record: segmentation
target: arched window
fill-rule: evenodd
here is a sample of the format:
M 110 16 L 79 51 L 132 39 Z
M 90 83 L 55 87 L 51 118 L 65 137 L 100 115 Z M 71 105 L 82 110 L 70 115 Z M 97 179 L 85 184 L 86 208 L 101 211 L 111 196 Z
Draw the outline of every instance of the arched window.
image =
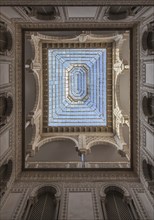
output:
M 105 190 L 106 198 L 105 196 L 104 204 L 102 204 L 104 219 L 109 220 L 130 220 L 139 219 L 133 202 L 129 196 L 128 198 L 124 196 L 124 191 L 118 187 L 110 186 L 112 187 L 107 187 Z
M 33 202 L 32 201 L 30 198 L 29 201 L 28 201 L 24 215 L 24 219 L 27 220 L 53 220 L 57 219 L 58 214 L 58 210 L 59 206 L 58 202 L 55 197 L 56 191 L 53 187 L 47 186 L 48 187 L 44 187 L 38 190 L 38 193 Z
M 5 23 L 1 22 L 0 23 L 0 52 L 3 53 L 7 51 L 7 50 L 10 51 L 12 47 L 12 36 L 10 32 L 10 31 L 7 30 L 7 27 Z
M 146 181 L 147 181 L 148 187 L 149 190 L 152 195 L 154 195 L 154 186 L 153 188 L 154 182 L 154 166 L 152 164 L 146 163 L 148 162 L 144 159 L 142 163 L 142 165 L 143 175 Z
M 7 188 L 7 184 L 10 179 L 12 172 L 12 167 L 13 163 L 12 165 L 12 160 L 9 160 L 8 163 L 4 164 L 0 167 L 0 198 L 3 196 Z
M 109 19 L 112 20 L 119 20 L 124 19 L 128 17 L 128 11 L 129 7 L 127 6 L 122 6 L 124 7 L 118 6 L 112 6 L 111 8 L 110 6 L 109 13 Z
M 148 50 L 149 54 L 153 54 L 154 50 L 154 29 L 152 28 L 149 30 L 144 31 L 143 35 L 142 36 L 142 47 L 144 51 Z
M 147 160 L 143 160 L 142 165 L 143 172 L 144 178 L 148 181 L 154 181 L 154 166 L 153 166 L 150 164 L 145 161 Z
M 13 101 L 11 96 L 6 97 L 6 95 L 0 95 L 0 127 L 1 127 L 7 123 L 7 117 L 9 117 L 11 115 L 13 107 Z
M 152 126 L 154 126 L 154 95 L 152 93 L 148 93 L 148 96 L 144 96 L 142 100 L 142 109 L 144 114 L 147 118 L 148 119 L 148 123 Z
M 27 12 L 25 13 L 32 17 L 34 17 L 39 20 L 53 20 L 55 19 L 57 15 L 59 15 L 58 11 L 56 11 L 56 8 L 52 6 L 34 6 L 30 7 L 24 7 L 24 11 Z

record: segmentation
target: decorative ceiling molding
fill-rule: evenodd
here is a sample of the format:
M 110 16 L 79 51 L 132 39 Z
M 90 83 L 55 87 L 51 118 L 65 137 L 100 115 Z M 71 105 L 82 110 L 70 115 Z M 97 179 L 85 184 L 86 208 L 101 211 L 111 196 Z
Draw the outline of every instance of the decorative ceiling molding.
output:
M 35 24 L 25 23 L 24 22 L 16 24 L 16 46 L 15 44 L 17 57 L 16 64 L 16 86 L 17 84 L 16 93 L 16 110 L 17 108 L 16 117 L 16 137 L 18 137 L 15 144 L 16 146 L 16 162 L 17 160 L 16 167 L 16 176 L 24 170 L 22 166 L 22 156 L 21 158 L 22 152 L 22 121 L 21 123 L 22 113 L 21 109 L 22 105 L 22 101 L 21 97 L 22 93 L 22 76 L 21 78 L 22 68 L 21 64 L 22 62 L 22 56 L 21 39 L 22 29 L 25 28 L 31 28 L 35 29 L 39 28 L 39 29 L 43 28 L 47 29 L 49 28 L 51 30 L 57 28 L 59 31 L 59 29 L 63 30 L 67 29 L 68 30 L 76 29 L 85 30 L 85 28 L 92 30 L 100 30 L 106 28 L 132 28 L 133 24 L 123 23 L 117 23 L 119 24 L 111 23 L 102 23 L 98 24 L 94 23 L 81 23 L 83 24 L 75 23 L 65 23 L 65 24 L 53 22 L 52 24 Z M 136 126 L 134 129 L 135 134 L 133 141 L 134 145 L 136 148 L 134 146 L 134 162 L 135 160 L 134 168 L 135 172 L 139 170 L 138 163 L 139 153 L 138 148 L 139 144 L 138 143 L 139 138 L 138 137 L 138 132 L 135 132 L 136 130 Z M 99 179 L 103 180 L 103 179 L 106 174 L 103 172 L 99 172 L 98 170 L 97 174 L 94 172 L 98 178 Z M 119 178 L 126 178 L 130 175 L 132 175 L 130 171 L 125 172 L 125 175 L 121 175 L 122 171 L 120 173 L 119 171 Z M 134 28 L 134 48 L 136 48 L 136 41 L 137 33 L 136 28 Z M 67 176 L 67 172 L 56 172 L 59 176 L 60 174 L 60 180 L 63 176 Z M 138 108 L 137 107 L 137 102 L 138 104 L 136 97 L 138 98 L 138 94 L 137 96 L 135 95 L 134 100 L 134 109 Z M 136 73 L 132 76 L 135 77 L 134 84 L 135 88 L 136 88 L 136 83 L 138 83 L 138 78 L 136 78 Z M 118 176 L 117 172 L 112 171 L 112 175 L 116 177 L 118 177 Z M 78 171 L 74 172 L 74 176 L 78 177 Z M 138 90 L 134 89 L 135 94 L 138 93 Z M 133 174 L 134 178 L 136 178 L 136 174 L 134 173 Z M 134 60 L 137 58 L 136 53 L 135 54 Z M 102 173 L 103 177 L 103 178 L 101 178 L 100 173 Z M 53 171 L 51 175 L 52 176 L 54 171 Z M 70 177 L 71 179 L 75 177 Z M 137 125 L 138 127 L 138 123 L 137 121 Z M 79 172 L 80 174 L 81 176 L 81 172 Z M 138 117 L 135 118 L 138 119 Z

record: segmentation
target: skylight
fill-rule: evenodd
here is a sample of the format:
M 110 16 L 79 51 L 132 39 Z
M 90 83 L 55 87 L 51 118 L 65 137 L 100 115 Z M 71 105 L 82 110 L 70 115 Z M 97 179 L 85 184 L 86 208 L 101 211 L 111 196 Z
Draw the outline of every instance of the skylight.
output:
M 91 49 L 48 49 L 48 83 L 49 88 L 48 119 L 48 126 L 56 127 L 57 126 L 107 126 L 106 105 L 106 49 L 103 48 Z

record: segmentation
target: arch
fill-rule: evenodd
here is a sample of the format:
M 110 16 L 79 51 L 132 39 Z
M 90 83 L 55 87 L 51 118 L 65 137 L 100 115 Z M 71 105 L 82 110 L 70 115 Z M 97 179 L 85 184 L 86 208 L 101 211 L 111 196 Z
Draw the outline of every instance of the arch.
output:
M 120 183 L 116 183 L 112 184 L 113 183 L 107 183 L 109 184 L 105 184 L 101 189 L 100 195 L 103 197 L 107 196 L 106 195 L 106 192 L 110 189 L 114 189 L 124 194 L 123 195 L 123 196 L 128 197 L 130 196 L 130 194 L 126 187 L 125 187 L 121 184 Z
M 35 74 L 31 73 L 27 73 L 25 76 L 25 95 L 26 93 L 25 98 L 25 110 L 26 118 L 31 112 L 33 116 L 34 112 L 36 109 L 36 107 L 38 103 L 37 90 L 38 92 L 38 80 Z
M 108 219 L 121 220 L 121 219 L 132 220 L 134 219 L 134 217 L 130 211 L 129 207 L 126 201 L 124 201 L 123 197 L 123 191 L 120 190 L 120 188 L 116 187 L 112 188 L 110 188 L 106 193 L 105 206 Z
M 142 35 L 142 47 L 144 51 L 149 50 L 150 50 L 154 51 L 154 40 L 153 42 L 154 36 L 154 31 L 145 30 Z
M 142 164 L 142 169 L 144 177 L 146 181 L 154 181 L 154 166 L 146 161 L 147 160 L 143 159 Z
M 142 100 L 142 108 L 144 115 L 148 117 L 153 116 L 154 116 L 154 96 L 152 95 L 150 96 L 144 96 Z
M 36 94 L 34 106 L 32 110 L 32 111 L 35 115 L 35 111 L 36 113 L 39 107 L 40 93 L 40 86 L 39 73 L 38 75 L 37 71 L 32 71 L 33 76 L 34 76 L 36 88 Z
M 24 220 L 28 220 L 36 218 L 39 219 L 48 219 L 46 220 L 57 219 L 58 217 L 58 213 L 60 202 L 60 197 L 61 193 L 59 187 L 55 186 L 57 185 L 49 184 L 41 184 L 33 189 L 27 202 L 23 215 Z
M 118 147 L 119 146 L 115 143 L 114 139 L 108 138 L 104 138 L 104 140 L 95 140 L 90 142 L 86 147 L 88 149 L 89 149 L 95 145 L 104 144 L 110 144 L 114 145 L 117 149 Z
M 143 115 L 144 115 L 147 122 L 147 123 L 153 127 L 154 125 L 154 94 L 150 93 L 144 93 L 142 97 L 142 101 L 141 102 Z
M 12 35 L 10 31 L 8 30 L 7 29 L 7 25 L 5 23 L 1 22 L 0 23 L 0 52 L 3 53 L 7 51 L 8 50 L 9 52 L 12 48 L 12 44 L 13 40 L 12 39 Z
M 13 163 L 11 159 L 9 161 L 3 164 L 0 168 L 0 181 L 1 179 L 0 184 L 0 199 L 5 193 L 5 192 L 7 189 L 8 184 L 11 177 L 12 172 L 13 168 Z
M 125 99 L 128 100 L 129 98 L 130 97 L 126 94 L 129 94 L 129 87 L 127 82 L 131 79 L 129 79 L 129 75 L 126 71 L 122 71 L 121 73 L 117 75 L 115 85 L 115 96 L 117 108 L 121 111 L 122 116 L 124 116 L 125 114 L 125 116 L 129 115 L 129 110 L 126 109 L 129 109 L 129 101 L 127 105 L 127 101 L 126 103 Z
M 143 156 L 141 164 L 142 174 L 146 182 L 146 186 L 148 189 L 151 195 L 154 196 L 154 186 L 153 188 L 154 184 L 154 165 L 150 162 L 148 160 L 145 156 Z
M 13 109 L 13 100 L 11 95 L 9 94 L 1 94 L 0 97 L 0 127 L 4 126 L 8 121 L 7 119 L 9 118 L 12 113 Z
M 60 197 L 61 196 L 61 192 L 59 187 L 55 184 L 41 184 L 37 186 L 31 191 L 30 196 L 30 197 L 34 197 L 37 196 L 38 192 L 39 192 L 46 187 L 50 187 L 53 192 L 54 193 L 56 197 Z
M 117 20 L 126 19 L 128 17 L 129 13 L 128 9 L 131 7 L 125 6 L 120 7 L 122 6 L 112 6 L 109 8 L 108 15 L 109 20 Z
M 112 162 L 115 163 L 115 162 L 119 163 L 119 161 L 127 162 L 128 161 L 124 153 L 124 152 L 120 154 L 118 148 L 114 145 L 110 143 L 106 142 L 97 142 L 97 144 L 92 145 L 88 152 L 86 156 L 86 161 L 89 162 L 93 162 L 98 163 L 96 162 L 106 163 L 110 162 L 111 164 Z
M 56 136 L 58 137 L 53 137 L 47 138 L 39 142 L 36 147 L 39 149 L 40 147 L 47 143 L 58 140 L 68 140 L 66 139 L 71 140 L 75 143 L 75 147 L 78 147 L 78 142 L 75 138 L 67 136 L 63 137 L 65 136 Z
M 31 17 L 34 17 L 39 20 L 54 20 L 59 14 L 58 10 L 56 8 L 52 6 L 33 6 L 29 7 L 25 7 L 25 10 L 27 14 Z
M 139 219 L 139 216 L 133 201 L 131 198 L 129 191 L 120 183 L 116 183 L 112 184 L 108 183 L 110 184 L 106 184 L 102 187 L 100 195 L 101 195 L 101 202 L 104 219 L 108 219 L 112 220 L 112 219 L 116 220 L 125 219 L 131 220 L 135 219 Z
M 35 154 L 28 158 L 28 163 L 40 163 L 39 167 L 43 167 L 47 165 L 46 163 L 48 162 L 52 168 L 52 166 L 59 167 L 60 167 L 69 163 L 75 163 L 80 161 L 79 156 L 77 152 L 77 150 L 73 141 L 69 139 L 61 139 L 59 140 L 57 139 L 50 142 L 43 144 L 38 150 L 36 147 Z

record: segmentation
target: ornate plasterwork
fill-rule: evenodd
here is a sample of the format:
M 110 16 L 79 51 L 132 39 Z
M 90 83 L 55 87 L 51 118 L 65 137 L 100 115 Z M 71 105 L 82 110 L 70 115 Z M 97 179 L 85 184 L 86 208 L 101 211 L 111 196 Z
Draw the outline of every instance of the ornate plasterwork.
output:
M 21 107 L 21 88 L 22 90 L 21 83 L 21 65 L 22 61 L 21 50 L 21 27 L 24 28 L 51 28 L 49 29 L 59 28 L 63 29 L 67 28 L 71 30 L 71 28 L 77 28 L 79 27 L 83 29 L 86 28 L 97 28 L 114 27 L 128 28 L 131 27 L 131 24 L 118 23 L 116 25 L 112 23 L 108 24 L 109 23 L 93 24 L 94 23 L 88 24 L 69 24 L 71 23 L 65 24 L 67 23 L 63 24 L 54 23 L 50 24 L 32 24 L 20 23 L 20 25 L 16 24 L 16 72 L 16 98 L 17 96 L 16 103 L 16 107 L 17 111 L 16 116 L 16 123 L 17 127 L 16 132 L 16 158 L 17 163 L 16 164 L 16 176 L 21 170 L 21 148 L 22 144 L 21 133 L 22 129 L 21 124 L 21 120 L 20 120 L 22 116 Z M 66 174 L 67 177 L 67 173 L 62 174 L 64 173 L 59 172 L 59 174 L 57 173 L 61 180 Z M 126 172 L 123 176 L 119 175 L 120 179 L 121 177 L 123 178 L 126 174 L 126 179 L 130 175 Z M 96 175 L 97 176 L 98 174 L 98 179 L 100 178 L 101 180 L 101 175 L 105 176 L 103 175 L 106 173 L 101 173 L 101 172 Z M 78 176 L 76 172 L 75 172 L 73 176 Z M 119 174 L 115 174 L 116 177 Z M 137 145 L 138 147 L 138 141 L 137 143 L 136 147 Z M 114 171 L 113 174 L 111 175 L 114 175 Z M 71 175 L 70 178 L 72 178 Z M 135 39 L 135 34 L 134 37 Z
M 120 182 L 116 183 L 115 182 L 113 183 L 105 183 L 101 189 L 100 192 L 100 196 L 103 198 L 107 197 L 106 196 L 105 190 L 109 187 L 113 187 L 114 190 L 114 187 L 120 188 L 122 190 L 125 197 L 130 197 L 130 193 L 126 187 L 123 183 L 118 183 Z
M 145 193 L 145 190 L 142 188 L 137 188 L 132 190 L 133 200 L 136 206 L 139 211 L 139 213 L 142 219 L 149 219 L 149 216 L 147 216 L 147 213 L 144 206 L 143 205 L 143 204 L 140 199 L 139 197 L 139 193 Z
M 37 38 L 41 38 L 43 49 L 42 48 L 43 57 L 43 99 L 43 133 L 69 132 L 95 132 L 108 131 L 112 131 L 112 113 L 111 115 L 112 107 L 112 97 L 111 99 L 112 86 L 111 82 L 112 80 L 112 76 L 111 71 L 112 63 L 109 57 L 112 52 L 112 44 L 103 42 L 91 43 L 92 42 L 78 43 L 78 39 L 71 39 L 73 42 L 69 42 L 68 36 L 63 40 L 59 37 L 50 36 L 52 37 L 37 34 Z M 107 112 L 106 119 L 107 123 L 104 127 L 98 124 L 93 124 L 96 126 L 91 126 L 83 125 L 76 123 L 76 125 L 71 126 L 70 123 L 67 127 L 67 123 L 62 126 L 57 125 L 51 126 L 48 124 L 51 111 L 50 109 L 50 105 L 55 109 L 53 113 L 55 112 L 57 108 L 55 108 L 54 103 L 49 104 L 50 86 L 47 85 L 48 77 L 48 68 L 46 64 L 48 59 L 48 48 L 53 50 L 57 49 L 61 50 L 65 49 L 69 51 L 74 50 L 80 48 L 88 51 L 87 52 L 93 48 L 97 51 L 101 48 L 105 48 L 107 52 L 107 67 L 108 69 L 106 79 L 108 83 L 107 84 L 108 93 L 106 98 L 107 102 L 106 106 Z M 84 108 L 86 105 L 88 111 L 89 105 L 87 104 L 84 106 L 84 103 L 88 103 L 94 95 L 90 95 L 88 99 L 82 104 Z M 91 71 L 91 67 L 89 67 L 89 60 L 84 61 L 87 70 L 88 67 L 88 72 Z M 59 93 L 61 86 L 56 90 L 55 94 L 59 94 L 60 98 L 64 94 Z M 65 100 L 59 98 L 60 102 L 60 108 L 64 109 L 63 105 L 61 105 L 61 101 L 65 102 Z M 74 114 L 73 108 L 70 116 Z M 94 83 L 96 89 L 99 86 Z M 89 113 L 94 115 L 95 111 Z M 98 119 L 96 122 L 102 119 L 97 117 Z M 97 102 L 98 97 L 93 103 Z M 62 40 L 59 43 L 58 38 Z M 62 78 L 56 77 L 57 80 Z M 89 55 L 86 55 L 86 60 Z M 68 115 L 64 117 L 64 113 L 63 116 L 65 119 Z M 112 40 L 117 37 L 114 36 Z M 57 81 L 55 85 L 59 84 Z M 90 86 L 89 91 L 92 90 Z M 83 112 L 82 108 L 80 114 Z M 73 116 L 71 116 L 72 121 L 73 120 Z M 71 103 L 69 106 L 73 106 Z M 62 120 L 61 116 L 59 120 Z M 62 60 L 64 59 L 62 55 Z M 71 60 L 70 63 L 74 61 Z M 90 92 L 92 94 L 95 92 Z M 103 100 L 105 101 L 105 96 Z M 99 36 L 99 40 L 101 39 Z M 88 61 L 88 65 L 86 64 Z M 105 93 L 104 91 L 103 89 L 103 93 Z M 93 106 L 89 109 L 93 108 Z M 105 117 L 104 115 L 103 121 Z M 84 118 L 83 116 L 83 120 L 85 120 Z M 95 37 L 92 38 L 95 39 Z M 92 57 L 89 58 L 92 59 Z M 97 41 L 97 36 L 96 39 Z M 96 78 L 97 80 L 97 75 Z M 101 86 L 100 89 L 101 91 Z M 84 114 L 85 116 L 85 111 Z
M 82 193 L 87 192 L 91 193 L 92 199 L 93 208 L 94 220 L 100 220 L 102 216 L 101 215 L 99 212 L 101 211 L 99 206 L 98 198 L 97 197 L 97 193 L 96 189 L 92 187 L 93 188 L 91 188 L 87 186 L 85 188 L 81 187 L 73 187 L 73 185 L 72 183 L 72 187 L 66 188 L 64 188 L 64 196 L 62 202 L 62 207 L 60 219 L 65 220 L 69 219 L 68 218 L 67 213 L 68 215 L 68 207 L 69 193 L 74 192 L 84 192 Z

